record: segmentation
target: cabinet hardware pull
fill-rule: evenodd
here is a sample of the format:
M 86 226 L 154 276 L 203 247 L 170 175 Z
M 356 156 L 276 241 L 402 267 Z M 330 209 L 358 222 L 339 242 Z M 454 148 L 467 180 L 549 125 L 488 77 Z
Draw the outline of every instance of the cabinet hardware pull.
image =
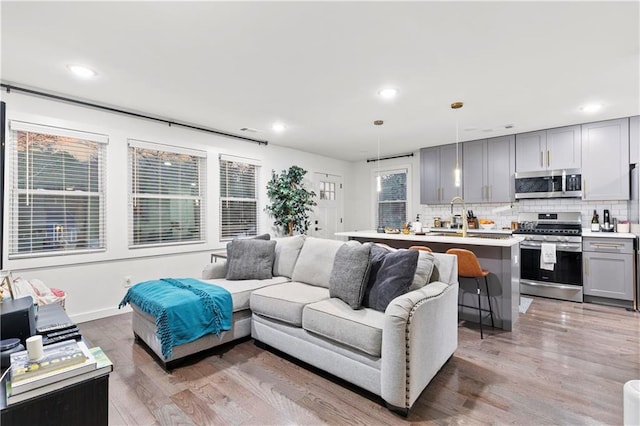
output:
M 625 247 L 624 246 L 619 244 L 609 243 L 611 244 L 605 243 L 592 243 L 591 245 L 596 248 L 618 249 Z
M 547 150 L 547 167 L 550 167 L 550 150 Z
M 542 151 L 540 151 L 540 166 L 543 167 L 544 167 L 544 152 Z
M 488 199 L 491 200 L 492 198 L 492 185 L 489 185 L 488 188 Z

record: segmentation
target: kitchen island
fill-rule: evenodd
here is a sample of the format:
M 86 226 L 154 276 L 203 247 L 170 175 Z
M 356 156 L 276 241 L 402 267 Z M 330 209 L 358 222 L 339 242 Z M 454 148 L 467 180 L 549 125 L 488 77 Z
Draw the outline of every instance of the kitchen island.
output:
M 490 272 L 488 279 L 496 327 L 510 331 L 517 320 L 519 313 L 520 294 L 519 289 L 520 270 L 519 255 L 519 244 L 524 238 L 519 236 L 513 236 L 510 232 L 474 230 L 470 231 L 468 237 L 463 237 L 454 231 L 446 230 L 435 230 L 424 235 L 379 233 L 375 231 L 361 231 L 339 232 L 334 235 L 362 242 L 376 242 L 383 243 L 395 248 L 407 248 L 414 245 L 422 245 L 427 246 L 435 252 L 445 252 L 450 248 L 463 248 L 474 252 L 478 258 L 482 267 Z M 477 300 L 475 280 L 467 278 L 460 278 L 461 295 L 459 300 L 466 305 L 477 306 Z M 477 310 L 460 307 L 460 319 L 477 322 L 478 315 Z M 490 317 L 483 318 L 483 324 L 491 325 Z M 486 297 L 482 297 L 483 307 L 487 307 L 486 302 Z M 481 286 L 484 294 L 484 284 L 482 279 Z

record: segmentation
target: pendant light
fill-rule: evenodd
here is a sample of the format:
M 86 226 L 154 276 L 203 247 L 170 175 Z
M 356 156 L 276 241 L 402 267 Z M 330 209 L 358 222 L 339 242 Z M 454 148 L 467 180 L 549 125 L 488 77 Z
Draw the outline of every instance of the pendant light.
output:
M 459 124 L 457 116 L 456 118 L 456 165 L 454 171 L 454 187 L 461 187 L 461 171 L 459 165 Z M 457 110 L 463 107 L 464 103 L 459 101 L 451 104 L 451 109 Z
M 380 130 L 378 130 L 377 149 L 377 166 L 376 185 L 376 189 L 378 193 L 380 193 L 382 189 L 381 185 L 380 166 Z M 383 120 L 375 120 L 374 123 L 375 126 L 380 126 L 384 123 Z

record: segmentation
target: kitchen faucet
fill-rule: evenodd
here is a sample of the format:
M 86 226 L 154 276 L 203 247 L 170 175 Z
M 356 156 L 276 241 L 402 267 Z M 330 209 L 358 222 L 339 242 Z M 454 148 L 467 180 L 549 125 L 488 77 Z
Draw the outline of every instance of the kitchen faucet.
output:
M 455 196 L 451 201 L 450 203 L 451 207 L 451 212 L 453 215 L 453 206 L 456 201 L 458 201 L 462 203 L 462 237 L 467 237 L 467 226 L 468 228 L 466 213 L 465 202 L 462 197 L 458 196 Z

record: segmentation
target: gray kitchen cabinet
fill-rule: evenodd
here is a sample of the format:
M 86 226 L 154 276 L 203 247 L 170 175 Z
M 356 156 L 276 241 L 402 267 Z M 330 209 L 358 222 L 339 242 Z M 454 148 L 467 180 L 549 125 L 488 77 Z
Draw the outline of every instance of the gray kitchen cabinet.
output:
M 420 184 L 420 200 L 421 204 L 442 204 L 449 203 L 453 197 L 461 194 L 461 187 L 455 187 L 454 176 L 454 171 L 456 164 L 456 148 L 455 144 L 450 144 L 446 145 L 420 149 L 420 171 L 421 175 Z M 462 145 L 460 144 L 458 153 L 460 166 L 462 169 Z
M 635 277 L 634 270 L 633 239 L 621 239 L 597 237 L 593 238 L 583 237 L 583 288 L 586 301 L 589 301 L 587 296 L 625 301 L 633 301 L 633 288 Z
M 581 165 L 581 126 L 567 126 L 564 127 L 525 133 L 516 135 L 516 172 L 523 172 L 568 169 L 579 169 Z
M 633 116 L 629 118 L 629 140 L 630 160 L 630 164 L 636 164 L 640 163 L 640 116 Z
M 468 142 L 463 143 L 463 155 L 465 159 L 463 171 L 463 194 L 466 202 L 509 202 L 513 200 L 513 175 L 515 167 L 515 135 L 506 136 Z
M 583 200 L 629 200 L 630 196 L 629 179 L 629 118 L 620 119 L 584 124 L 582 126 L 582 182 Z

